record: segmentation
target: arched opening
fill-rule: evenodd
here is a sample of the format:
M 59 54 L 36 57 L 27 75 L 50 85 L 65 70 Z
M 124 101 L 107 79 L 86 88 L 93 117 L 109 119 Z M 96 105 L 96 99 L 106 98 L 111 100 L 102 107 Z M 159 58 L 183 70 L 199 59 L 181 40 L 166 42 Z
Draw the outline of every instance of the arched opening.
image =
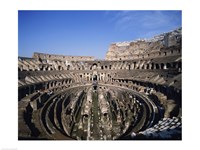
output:
M 179 82 L 176 80 L 174 80 L 174 83 Z
M 129 71 L 131 69 L 131 65 L 129 63 L 128 68 Z
M 62 67 L 60 66 L 58 66 L 58 70 L 62 70 Z
M 102 114 L 105 116 L 103 117 L 107 117 L 108 114 L 106 113 Z
M 95 70 L 97 68 L 97 64 L 95 62 L 90 68 L 90 70 Z
M 88 114 L 84 114 L 83 116 L 84 118 L 88 118 Z
M 104 68 L 102 65 L 101 67 L 102 71 Z
M 159 69 L 159 64 L 154 65 L 156 66 L 156 69 Z
M 96 73 L 93 77 L 93 81 L 97 81 L 97 76 Z
M 50 86 L 53 87 L 53 82 L 52 83 L 51 81 Z
M 171 68 L 171 64 L 169 63 L 166 64 L 167 69 Z
M 172 67 L 175 68 L 176 68 L 176 62 L 173 62 Z
M 149 65 L 148 63 L 146 68 L 149 69 Z
M 134 62 L 134 69 L 136 69 L 136 62 Z
M 67 70 L 70 70 L 70 65 L 68 65 L 67 68 Z
M 111 65 L 109 65 L 109 69 L 111 69 Z
M 154 67 L 154 63 L 151 64 L 151 68 L 153 71 Z
M 161 63 L 161 69 L 164 69 L 164 65 L 165 64 Z

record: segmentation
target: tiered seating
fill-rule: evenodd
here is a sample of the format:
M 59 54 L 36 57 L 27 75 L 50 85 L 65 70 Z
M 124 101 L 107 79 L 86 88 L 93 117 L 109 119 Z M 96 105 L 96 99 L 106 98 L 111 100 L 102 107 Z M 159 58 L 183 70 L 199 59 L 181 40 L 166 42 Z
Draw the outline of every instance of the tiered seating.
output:
M 179 45 L 168 47 L 159 47 L 158 42 L 155 46 L 150 43 L 149 46 L 152 51 L 147 48 L 144 54 L 134 55 L 133 60 L 128 57 L 122 55 L 114 61 L 94 60 L 77 60 L 67 57 L 74 61 L 69 61 L 60 56 L 51 59 L 50 55 L 43 55 L 46 57 L 22 58 L 18 58 L 19 81 L 18 79 L 19 103 L 19 138 L 58 139 L 85 139 L 89 140 L 104 139 L 181 139 L 181 117 L 181 100 L 181 54 Z M 98 90 L 93 90 L 92 84 L 94 80 Z
M 147 139 L 181 139 L 181 130 L 182 126 L 181 119 L 183 119 L 178 117 L 175 117 L 171 118 L 164 118 L 157 123 L 159 124 L 154 125 L 154 126 L 145 130 L 146 131 L 144 131 L 138 133 L 141 134 Z M 137 135 L 136 137 L 133 138 L 137 138 Z

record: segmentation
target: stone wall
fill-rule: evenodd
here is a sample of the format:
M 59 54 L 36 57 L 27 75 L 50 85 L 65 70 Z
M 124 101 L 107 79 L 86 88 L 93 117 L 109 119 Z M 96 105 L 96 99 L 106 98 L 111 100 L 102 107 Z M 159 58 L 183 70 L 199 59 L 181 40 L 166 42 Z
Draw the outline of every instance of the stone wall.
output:
M 86 61 L 93 60 L 96 59 L 92 56 L 73 56 L 57 55 L 48 54 L 40 53 L 36 53 L 36 51 L 33 55 L 33 58 L 40 59 L 56 60 L 67 61 Z
M 135 41 L 125 42 L 112 43 L 110 46 L 106 55 L 106 60 L 122 60 L 133 59 L 143 57 L 148 57 L 153 54 L 158 53 L 160 56 L 159 52 L 166 53 L 172 49 L 180 51 L 181 47 L 182 33 L 182 28 L 178 28 L 178 29 L 173 31 L 156 36 L 154 38 L 150 39 L 145 39 L 141 40 L 141 39 Z

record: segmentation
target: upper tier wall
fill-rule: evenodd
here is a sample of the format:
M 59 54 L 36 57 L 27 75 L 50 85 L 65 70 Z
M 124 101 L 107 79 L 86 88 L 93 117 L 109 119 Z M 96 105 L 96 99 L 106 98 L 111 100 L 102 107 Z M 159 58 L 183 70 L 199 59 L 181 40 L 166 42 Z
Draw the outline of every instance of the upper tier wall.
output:
M 156 36 L 154 38 L 146 40 L 147 39 L 127 42 L 120 42 L 111 44 L 106 55 L 106 60 L 122 60 L 133 59 L 149 57 L 150 55 L 154 57 L 159 56 L 164 52 L 165 53 L 169 53 L 174 51 L 176 53 L 181 53 L 182 35 L 182 30 L 180 27 L 179 29 L 166 33 Z
M 40 59 L 56 60 L 67 61 L 91 61 L 95 60 L 95 57 L 91 56 L 72 56 L 56 55 L 49 54 L 39 53 L 34 53 L 33 56 L 33 58 Z

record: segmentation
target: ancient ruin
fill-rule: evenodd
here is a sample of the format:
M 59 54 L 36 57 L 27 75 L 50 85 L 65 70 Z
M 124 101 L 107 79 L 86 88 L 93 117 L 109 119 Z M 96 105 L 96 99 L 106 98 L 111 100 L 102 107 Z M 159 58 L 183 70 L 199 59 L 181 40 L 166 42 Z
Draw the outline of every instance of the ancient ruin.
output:
M 182 93 L 181 83 L 182 65 L 182 60 L 181 55 L 182 47 L 182 28 L 156 36 L 151 39 L 140 39 L 135 41 L 112 43 L 107 52 L 105 60 L 97 60 L 91 56 L 69 56 L 34 53 L 32 58 L 18 57 L 18 136 L 19 140 L 114 140 L 181 140 L 182 136 Z

